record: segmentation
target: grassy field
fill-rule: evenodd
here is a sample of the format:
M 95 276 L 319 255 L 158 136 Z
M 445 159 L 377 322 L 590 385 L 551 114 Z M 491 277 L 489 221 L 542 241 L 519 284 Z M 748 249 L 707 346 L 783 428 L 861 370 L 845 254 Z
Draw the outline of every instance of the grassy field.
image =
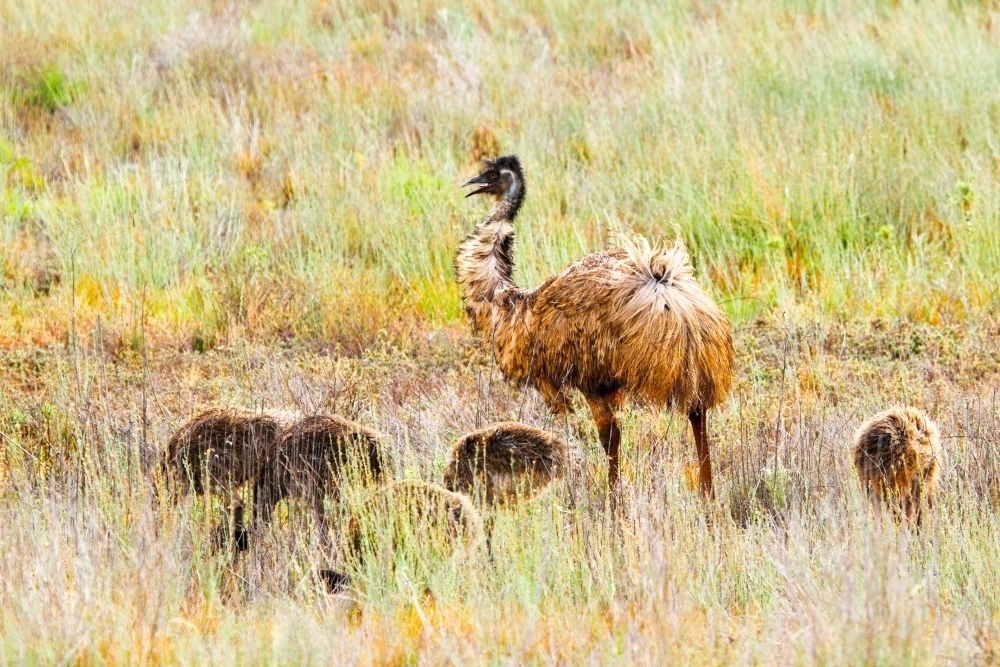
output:
M 6 0 L 0 8 L 0 663 L 275 663 L 1000 664 L 1000 9 L 992 2 L 602 2 L 191 2 L 167 0 L 139 3 Z M 507 385 L 468 335 L 451 269 L 453 249 L 486 210 L 459 190 L 480 156 L 515 151 L 525 165 L 529 195 L 518 223 L 517 278 L 531 286 L 625 228 L 653 238 L 683 235 L 702 282 L 734 322 L 740 377 L 729 401 L 711 414 L 720 500 L 709 508 L 695 492 L 694 448 L 683 418 L 636 408 L 624 414 L 623 518 L 614 521 L 603 508 L 604 458 L 586 410 L 556 424 L 535 393 Z M 193 498 L 168 511 L 154 508 L 150 467 L 172 431 L 197 410 L 217 403 L 338 412 L 386 433 L 397 476 L 440 481 L 445 452 L 460 433 L 495 419 L 515 418 L 562 433 L 582 460 L 571 476 L 536 503 L 495 517 L 493 555 L 360 570 L 349 594 L 326 595 L 318 571 L 343 565 L 340 552 L 321 550 L 315 529 L 296 505 L 244 559 L 212 548 L 213 508 Z M 940 422 L 947 458 L 937 515 L 919 535 L 874 525 L 845 454 L 855 428 L 868 415 L 897 401 L 921 406 Z

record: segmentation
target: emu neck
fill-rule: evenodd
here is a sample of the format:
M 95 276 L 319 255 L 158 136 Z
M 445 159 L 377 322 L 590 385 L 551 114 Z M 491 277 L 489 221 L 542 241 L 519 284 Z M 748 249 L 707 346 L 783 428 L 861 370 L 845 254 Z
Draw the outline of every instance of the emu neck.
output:
M 512 222 L 523 200 L 523 188 L 517 188 L 518 192 L 510 193 L 496 203 L 490 214 L 461 244 L 455 258 L 455 268 L 463 302 L 477 332 L 483 332 L 491 329 L 495 318 L 503 316 L 513 305 L 517 287 L 513 279 L 513 250 L 515 234 Z
M 519 176 L 515 176 L 508 192 L 496 202 L 487 220 L 494 219 L 505 219 L 512 223 L 519 211 L 524 200 L 525 192 L 523 181 Z

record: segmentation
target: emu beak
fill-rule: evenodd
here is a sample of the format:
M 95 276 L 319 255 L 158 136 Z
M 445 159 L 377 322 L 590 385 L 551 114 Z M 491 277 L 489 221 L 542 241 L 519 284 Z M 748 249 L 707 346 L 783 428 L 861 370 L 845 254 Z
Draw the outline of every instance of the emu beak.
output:
M 486 183 L 486 185 L 465 195 L 466 198 L 486 191 L 488 187 L 488 182 L 485 175 L 478 175 L 460 186 L 465 187 L 481 183 Z

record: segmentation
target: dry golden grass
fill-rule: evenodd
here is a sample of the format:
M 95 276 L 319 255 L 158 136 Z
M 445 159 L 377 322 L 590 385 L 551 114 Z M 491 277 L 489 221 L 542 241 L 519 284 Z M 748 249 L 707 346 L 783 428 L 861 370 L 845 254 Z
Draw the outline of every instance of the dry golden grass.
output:
M 603 453 L 585 413 L 555 424 L 537 397 L 495 381 L 446 336 L 430 340 L 417 355 L 374 349 L 357 359 L 256 345 L 199 353 L 154 349 L 123 359 L 97 341 L 79 348 L 5 352 L 0 488 L 6 521 L 0 544 L 0 614 L 4 656 L 13 661 L 240 661 L 349 659 L 364 663 L 392 661 L 597 661 L 719 663 L 963 663 L 988 655 L 997 631 L 994 564 L 999 556 L 996 480 L 1000 471 L 1000 367 L 993 352 L 994 328 L 959 329 L 874 324 L 854 328 L 756 324 L 737 333 L 741 381 L 715 426 L 720 504 L 709 510 L 684 474 L 695 452 L 684 420 L 640 410 L 625 415 L 622 522 L 609 519 L 600 490 L 605 483 Z M 450 559 L 431 547 L 357 570 L 348 595 L 327 596 L 319 572 L 349 567 L 338 550 L 324 551 L 307 503 L 289 503 L 247 557 L 235 561 L 212 544 L 219 509 L 194 498 L 161 515 L 154 510 L 149 474 L 167 437 L 193 410 L 219 402 L 337 412 L 372 424 L 387 435 L 397 475 L 440 482 L 447 450 L 457 435 L 494 419 L 515 418 L 558 432 L 585 462 L 539 501 L 493 517 L 490 557 Z M 938 419 L 949 455 L 933 516 L 918 536 L 876 523 L 850 461 L 851 434 L 862 418 L 886 402 L 904 401 L 923 406 Z

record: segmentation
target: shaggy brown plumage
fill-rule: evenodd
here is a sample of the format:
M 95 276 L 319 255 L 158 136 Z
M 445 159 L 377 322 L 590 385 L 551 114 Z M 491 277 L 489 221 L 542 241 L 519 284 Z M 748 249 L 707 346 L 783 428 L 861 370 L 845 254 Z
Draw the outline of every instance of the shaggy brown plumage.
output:
M 460 549 L 474 550 L 483 540 L 483 528 L 481 518 L 468 497 L 420 480 L 401 480 L 384 485 L 352 512 L 347 523 L 346 544 L 348 555 L 359 563 L 365 556 L 386 548 L 397 549 L 405 542 L 421 553 L 450 552 Z
M 382 476 L 386 468 L 377 432 L 336 415 L 316 415 L 302 419 L 286 430 L 278 442 L 265 453 L 255 487 L 255 513 L 263 522 L 268 522 L 276 504 L 286 498 L 302 498 L 308 500 L 314 511 L 322 539 L 326 542 L 324 499 L 327 491 L 338 495 L 340 484 L 345 475 L 353 473 L 361 480 L 371 480 Z
M 686 249 L 679 238 L 670 248 L 651 247 L 644 239 L 620 236 L 621 246 L 587 255 L 532 290 L 520 289 L 513 280 L 514 219 L 525 197 L 525 183 L 519 160 L 511 155 L 484 162 L 485 170 L 465 185 L 482 185 L 471 194 L 492 194 L 497 200 L 487 219 L 462 241 L 455 258 L 455 270 L 465 308 L 472 321 L 474 332 L 489 344 L 499 367 L 508 379 L 535 386 L 556 415 L 569 409 L 563 390 L 577 388 L 588 402 L 609 461 L 609 481 L 613 489 L 617 485 L 620 432 L 615 412 L 631 397 L 658 407 L 669 404 L 688 415 L 693 428 L 700 467 L 700 486 L 705 495 L 713 496 L 711 465 L 705 412 L 720 403 L 728 393 L 733 380 L 734 349 L 729 321 L 696 282 Z
M 176 497 L 193 489 L 196 494 L 204 494 L 207 489 L 213 492 L 233 491 L 256 477 L 265 454 L 278 440 L 281 432 L 295 417 L 291 413 L 250 410 L 238 407 L 221 406 L 206 409 L 181 426 L 171 438 L 161 460 L 160 468 Z
M 897 518 L 902 514 L 910 521 L 920 524 L 923 500 L 932 509 L 939 475 L 942 452 L 937 425 L 921 410 L 911 407 L 894 407 L 877 414 L 862 425 L 857 432 L 853 454 L 854 463 L 863 488 L 869 495 L 877 510 L 888 504 Z
M 218 406 L 203 411 L 181 426 L 170 439 L 160 462 L 160 471 L 173 501 L 192 490 L 199 495 L 209 492 L 222 496 L 226 501 L 225 505 L 233 520 L 237 549 L 244 550 L 247 545 L 242 505 L 237 496 L 239 489 L 255 479 L 267 451 L 275 445 L 283 428 L 295 419 L 295 415 L 287 412 L 250 410 L 238 407 Z
M 484 502 L 489 505 L 513 504 L 519 499 L 529 499 L 549 485 L 551 481 L 564 473 L 567 463 L 567 447 L 566 443 L 544 431 L 518 422 L 499 422 L 465 435 L 451 448 L 444 473 L 444 485 L 449 490 L 473 496 L 478 488 Z

